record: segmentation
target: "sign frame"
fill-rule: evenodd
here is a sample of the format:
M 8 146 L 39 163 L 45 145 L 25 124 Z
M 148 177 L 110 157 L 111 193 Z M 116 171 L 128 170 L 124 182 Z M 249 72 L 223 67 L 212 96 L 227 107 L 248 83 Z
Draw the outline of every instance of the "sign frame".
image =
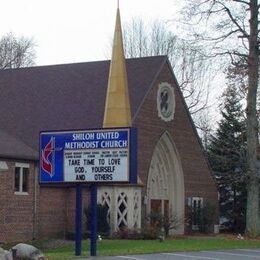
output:
M 75 184 L 79 183 L 84 184 L 98 183 L 105 184 L 124 183 L 128 183 L 137 184 L 137 129 L 132 127 L 125 127 L 123 128 L 103 128 L 87 129 L 65 130 L 43 131 L 40 132 L 39 145 L 39 157 L 40 161 L 39 170 L 39 181 L 40 185 L 44 185 Z M 122 148 L 108 148 L 105 150 L 115 150 L 119 151 L 123 150 L 127 151 L 127 169 L 125 169 L 127 172 L 127 176 L 125 176 L 123 180 L 85 180 L 65 181 L 65 151 L 69 151 L 63 148 L 66 147 L 56 147 L 54 142 L 49 145 L 49 149 L 54 152 L 54 155 L 58 153 L 58 159 L 54 158 L 54 168 L 56 164 L 63 169 L 58 173 L 63 175 L 61 179 L 61 175 L 58 179 L 52 178 L 43 178 L 44 171 L 42 168 L 43 161 L 47 162 L 42 159 L 43 147 L 47 148 L 46 139 L 44 142 L 43 138 L 49 138 L 56 137 L 61 139 L 60 142 L 65 142 L 62 136 L 67 136 L 75 134 L 105 133 L 122 133 L 123 136 L 127 132 L 127 147 Z M 98 151 L 104 151 L 106 148 L 95 147 L 97 148 L 71 149 L 71 151 L 92 151 L 92 153 L 95 149 Z M 62 167 L 60 163 L 63 163 Z M 79 140 L 80 142 L 84 140 Z M 44 165 L 47 167 L 49 165 Z M 99 140 L 102 141 L 103 139 Z

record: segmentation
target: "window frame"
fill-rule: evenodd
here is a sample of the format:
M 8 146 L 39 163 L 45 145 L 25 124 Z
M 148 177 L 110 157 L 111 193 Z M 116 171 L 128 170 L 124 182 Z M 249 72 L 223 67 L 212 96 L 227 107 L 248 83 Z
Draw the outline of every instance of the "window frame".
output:
M 15 178 L 14 181 L 14 191 L 15 189 L 14 194 L 17 195 L 29 195 L 29 191 L 28 193 L 29 187 L 29 180 L 30 164 L 28 163 L 15 163 L 15 169 L 14 173 L 16 172 L 16 168 L 19 168 L 19 191 L 16 191 L 15 188 Z M 24 179 L 23 169 L 28 169 L 27 184 L 27 191 L 23 191 L 23 177 Z
M 197 215 L 197 210 L 202 210 L 203 208 L 203 197 L 191 197 L 191 201 L 192 217 L 192 230 L 197 231 L 199 230 L 199 219 L 196 218 L 199 218 L 199 215 Z M 194 201 L 196 205 L 196 208 L 194 208 Z M 197 222 L 195 223 L 194 224 L 194 219 Z M 194 215 L 195 213 L 196 215 Z

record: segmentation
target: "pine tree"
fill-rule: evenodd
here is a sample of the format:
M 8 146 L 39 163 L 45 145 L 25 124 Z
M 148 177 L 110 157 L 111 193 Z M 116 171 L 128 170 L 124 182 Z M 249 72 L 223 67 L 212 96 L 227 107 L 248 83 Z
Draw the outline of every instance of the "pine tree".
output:
M 212 135 L 208 151 L 210 162 L 218 187 L 220 198 L 220 215 L 222 219 L 226 220 L 226 224 L 232 231 L 243 232 L 245 228 L 246 214 L 246 163 L 246 135 L 245 120 L 243 114 L 243 110 L 239 93 L 233 85 L 227 87 L 227 89 L 223 95 L 224 100 L 221 107 L 221 113 L 222 117 L 215 135 Z

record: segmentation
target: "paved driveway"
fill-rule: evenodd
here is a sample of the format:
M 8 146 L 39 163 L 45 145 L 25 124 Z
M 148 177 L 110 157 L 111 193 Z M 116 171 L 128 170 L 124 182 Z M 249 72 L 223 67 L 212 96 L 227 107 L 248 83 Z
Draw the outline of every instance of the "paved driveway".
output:
M 200 259 L 202 260 L 206 259 L 217 260 L 247 260 L 260 259 L 260 248 L 258 249 L 247 249 L 225 250 L 204 251 L 196 252 L 178 252 L 168 253 L 152 254 L 148 254 L 123 256 L 101 257 L 91 257 L 87 259 L 104 260 L 185 260 Z

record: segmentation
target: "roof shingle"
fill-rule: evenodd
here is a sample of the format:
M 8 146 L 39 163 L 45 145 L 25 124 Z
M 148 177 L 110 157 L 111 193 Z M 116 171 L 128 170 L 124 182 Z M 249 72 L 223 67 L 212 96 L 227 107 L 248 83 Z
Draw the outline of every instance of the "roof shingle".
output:
M 7 155 L 6 140 L 10 143 L 10 147 L 19 146 L 19 150 L 16 154 L 20 159 L 27 155 L 35 160 L 31 148 L 36 152 L 38 150 L 39 136 L 39 131 L 54 130 L 63 130 L 101 128 L 102 126 L 109 67 L 109 61 L 99 61 L 93 62 L 57 65 L 6 70 L 0 71 L 0 128 L 2 137 L 0 139 L 0 156 Z M 151 57 L 131 59 L 126 60 L 132 117 L 136 114 L 140 105 L 158 72 L 166 60 L 166 56 Z M 20 145 L 16 142 L 22 142 L 25 146 Z M 4 133 L 8 133 L 9 139 Z

